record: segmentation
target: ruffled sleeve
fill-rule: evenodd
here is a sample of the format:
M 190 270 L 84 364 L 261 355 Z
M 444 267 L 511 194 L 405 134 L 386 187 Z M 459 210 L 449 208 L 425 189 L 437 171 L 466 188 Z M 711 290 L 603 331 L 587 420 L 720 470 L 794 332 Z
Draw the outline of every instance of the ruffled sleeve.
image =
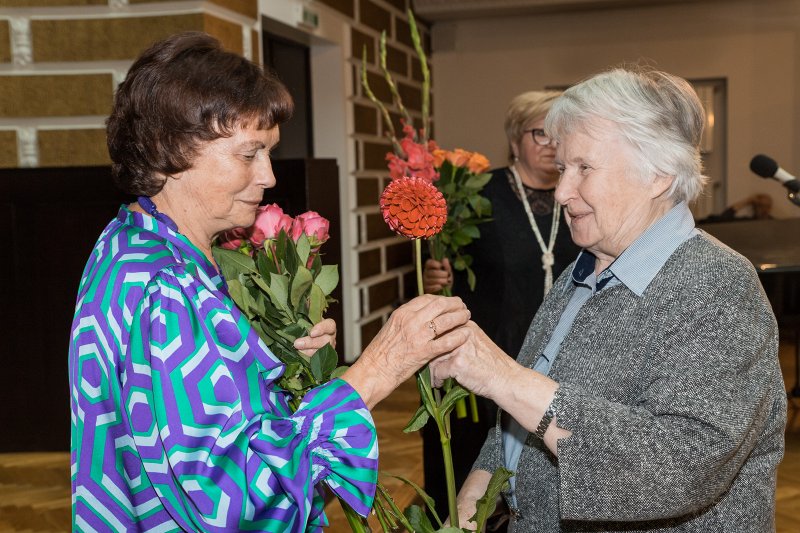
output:
M 364 402 L 350 385 L 338 379 L 310 391 L 295 414 L 289 410 L 284 393 L 273 382 L 284 370 L 229 299 L 181 267 L 161 271 L 146 287 L 144 300 L 134 313 L 122 392 L 136 449 L 160 501 L 181 529 L 195 531 L 315 531 L 327 522 L 322 511 L 324 501 L 317 485 L 324 482 L 359 513 L 366 516 L 372 504 L 377 476 L 377 439 L 374 423 Z
M 345 381 L 337 379 L 309 391 L 295 413 L 287 418 L 265 414 L 260 431 L 254 435 L 251 446 L 265 461 L 288 466 L 282 470 L 286 490 L 293 491 L 299 488 L 306 494 L 318 482 L 324 480 L 335 494 L 363 516 L 367 515 L 372 505 L 377 483 L 377 458 L 378 452 L 375 426 L 370 412 L 357 392 Z M 298 470 L 307 468 L 311 470 L 298 476 Z M 296 472 L 288 471 L 289 464 Z

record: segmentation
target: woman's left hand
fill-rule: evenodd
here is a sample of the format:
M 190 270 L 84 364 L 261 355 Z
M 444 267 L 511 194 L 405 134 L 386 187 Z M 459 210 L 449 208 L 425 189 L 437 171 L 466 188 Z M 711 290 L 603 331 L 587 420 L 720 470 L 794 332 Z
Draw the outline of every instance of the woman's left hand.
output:
M 454 378 L 463 386 L 476 394 L 495 400 L 500 391 L 506 391 L 509 385 L 508 379 L 517 373 L 520 368 L 513 359 L 503 352 L 474 322 L 470 321 L 464 328 L 468 333 L 468 341 L 452 352 L 432 361 L 430 367 L 434 387 L 440 387 L 446 378 Z
M 433 385 L 439 387 L 446 378 L 455 378 L 459 384 L 476 394 L 489 398 L 514 418 L 526 429 L 531 432 L 535 432 L 547 408 L 553 399 L 558 383 L 546 376 L 519 364 L 499 348 L 475 323 L 470 321 L 463 329 L 468 331 L 467 341 L 452 351 L 432 361 L 430 367 Z M 569 437 L 571 432 L 558 426 L 556 416 L 546 432 L 544 442 L 551 452 L 557 456 L 557 439 Z
M 333 319 L 328 318 L 323 320 L 312 327 L 308 336 L 297 339 L 294 343 L 294 347 L 307 356 L 311 356 L 319 349 L 329 343 L 334 349 L 336 345 L 336 340 L 337 326 Z

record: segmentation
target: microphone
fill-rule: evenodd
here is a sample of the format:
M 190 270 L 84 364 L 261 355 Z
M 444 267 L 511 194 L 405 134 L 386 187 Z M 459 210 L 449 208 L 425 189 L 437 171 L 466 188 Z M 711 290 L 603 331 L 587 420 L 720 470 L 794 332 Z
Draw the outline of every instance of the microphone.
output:
M 768 179 L 774 179 L 780 182 L 790 191 L 795 194 L 800 193 L 800 181 L 778 165 L 776 161 L 770 157 L 762 154 L 758 154 L 751 159 L 750 166 L 751 171 L 761 177 Z

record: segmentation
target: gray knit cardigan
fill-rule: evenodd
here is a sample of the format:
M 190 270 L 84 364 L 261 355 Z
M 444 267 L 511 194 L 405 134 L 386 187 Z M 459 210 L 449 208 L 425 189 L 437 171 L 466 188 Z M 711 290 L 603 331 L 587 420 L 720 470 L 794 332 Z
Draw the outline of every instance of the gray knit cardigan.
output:
M 511 532 L 641 531 L 722 532 L 755 533 L 773 531 L 777 465 L 783 457 L 787 399 L 778 360 L 777 321 L 750 262 L 703 232 L 681 244 L 639 298 L 622 283 L 599 292 L 585 303 L 562 345 L 550 374 L 560 385 L 560 394 L 554 403 L 558 424 L 573 434 L 559 441 L 557 458 L 530 435 L 520 458 L 516 484 L 521 518 L 512 521 Z M 543 350 L 574 290 L 568 268 L 556 283 L 533 320 L 517 361 L 528 368 Z M 499 425 L 489 436 L 473 468 L 492 471 L 503 463 Z

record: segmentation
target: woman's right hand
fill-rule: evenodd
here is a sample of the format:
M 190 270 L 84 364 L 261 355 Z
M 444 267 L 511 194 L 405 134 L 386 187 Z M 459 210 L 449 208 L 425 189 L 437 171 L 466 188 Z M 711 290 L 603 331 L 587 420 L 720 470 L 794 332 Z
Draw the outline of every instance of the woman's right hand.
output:
M 462 326 L 468 322 L 470 313 L 460 298 L 424 295 L 414 299 L 395 310 L 386 323 L 359 358 L 342 376 L 360 395 L 370 409 L 432 359 L 443 354 L 452 352 L 467 340 L 468 333 Z
M 428 259 L 424 265 L 423 274 L 423 284 L 424 292 L 428 294 L 437 294 L 445 287 L 452 288 L 453 282 L 453 272 L 448 258 L 444 257 L 441 262 L 434 259 Z

